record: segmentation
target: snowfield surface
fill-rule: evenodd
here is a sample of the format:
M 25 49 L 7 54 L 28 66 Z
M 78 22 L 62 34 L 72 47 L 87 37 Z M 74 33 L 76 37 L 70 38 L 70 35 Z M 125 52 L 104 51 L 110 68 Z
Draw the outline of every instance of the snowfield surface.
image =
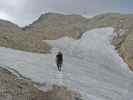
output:
M 24 52 L 5 48 L 0 48 L 0 64 L 2 65 L 9 66 L 13 68 L 23 75 L 37 82 L 43 83 L 64 85 L 80 92 L 85 100 L 133 100 L 133 75 L 132 73 L 128 71 L 128 67 L 119 56 L 112 45 L 110 43 L 111 38 L 112 40 L 113 34 L 113 29 L 111 28 L 102 28 L 98 29 L 95 29 L 87 32 L 83 34 L 82 38 L 78 40 L 75 40 L 67 37 L 61 38 L 57 40 L 49 40 L 45 41 L 47 42 L 54 48 L 50 51 L 53 53 L 49 54 L 40 54 Z M 64 59 L 63 70 L 62 72 L 58 72 L 55 62 L 55 56 L 58 50 L 61 50 L 64 54 Z M 40 87 L 40 88 L 45 90 L 45 87 Z

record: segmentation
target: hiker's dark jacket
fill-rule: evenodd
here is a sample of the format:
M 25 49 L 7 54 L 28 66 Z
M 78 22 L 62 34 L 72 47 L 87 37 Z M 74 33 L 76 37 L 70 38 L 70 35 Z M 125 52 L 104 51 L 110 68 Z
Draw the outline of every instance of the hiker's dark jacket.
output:
M 56 63 L 58 64 L 62 64 L 63 62 L 63 55 L 60 51 L 56 56 Z

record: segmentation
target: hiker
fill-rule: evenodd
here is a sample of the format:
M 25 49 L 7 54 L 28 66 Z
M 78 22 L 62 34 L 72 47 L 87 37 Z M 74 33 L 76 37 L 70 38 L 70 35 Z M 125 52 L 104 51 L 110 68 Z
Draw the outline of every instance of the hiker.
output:
M 63 62 L 63 54 L 59 51 L 57 55 L 56 56 L 56 62 L 58 69 L 59 73 L 61 70 L 61 69 Z

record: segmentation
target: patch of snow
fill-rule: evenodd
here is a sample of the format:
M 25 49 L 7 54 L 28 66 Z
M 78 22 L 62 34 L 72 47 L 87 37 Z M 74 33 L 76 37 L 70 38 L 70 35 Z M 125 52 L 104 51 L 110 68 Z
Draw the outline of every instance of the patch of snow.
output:
M 84 17 L 89 19 L 94 17 L 95 16 L 85 15 L 81 15 Z
M 133 78 L 132 74 L 128 72 L 128 67 L 119 56 L 112 45 L 110 44 L 110 40 L 112 37 L 113 32 L 113 28 L 102 28 L 98 29 L 95 29 L 84 33 L 81 39 L 77 40 L 72 39 L 67 37 L 61 38 L 57 40 L 45 40 L 54 48 L 50 51 L 53 53 L 49 54 L 43 54 L 31 53 L 20 51 L 4 48 L 0 48 L 0 64 L 3 65 L 10 66 L 10 67 L 15 69 L 16 70 L 24 76 L 31 78 L 33 81 L 43 83 L 41 84 L 46 83 L 50 85 L 55 84 L 64 85 L 75 90 L 80 92 L 83 96 L 85 100 L 132 100 L 133 96 Z M 64 60 L 62 72 L 58 72 L 58 70 L 55 62 L 55 58 L 56 54 L 60 49 L 63 52 L 64 56 Z M 46 88 L 42 86 L 41 89 L 46 89 Z

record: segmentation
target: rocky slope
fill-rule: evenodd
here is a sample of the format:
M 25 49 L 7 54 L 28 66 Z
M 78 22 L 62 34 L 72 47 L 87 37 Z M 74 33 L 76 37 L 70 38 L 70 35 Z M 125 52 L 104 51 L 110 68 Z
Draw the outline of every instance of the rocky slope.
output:
M 0 46 L 6 47 L 8 48 L 12 48 L 22 50 L 28 51 L 33 52 L 31 51 L 38 52 L 36 51 L 41 52 L 48 52 L 46 51 L 50 48 L 49 47 L 46 43 L 40 43 L 40 40 L 36 40 L 34 39 L 35 37 L 28 36 L 30 35 L 21 29 L 21 28 L 14 24 L 10 22 L 2 20 L 0 20 Z
M 24 30 L 31 34 L 33 35 L 31 36 L 35 36 L 39 38 L 40 39 L 56 39 L 60 37 L 67 36 L 69 36 L 74 38 L 78 38 L 82 35 L 80 34 L 84 32 L 88 29 L 86 28 L 87 24 L 87 19 L 79 15 L 66 15 L 54 13 L 46 13 L 46 14 L 39 16 L 41 17 L 30 25 L 24 28 Z

